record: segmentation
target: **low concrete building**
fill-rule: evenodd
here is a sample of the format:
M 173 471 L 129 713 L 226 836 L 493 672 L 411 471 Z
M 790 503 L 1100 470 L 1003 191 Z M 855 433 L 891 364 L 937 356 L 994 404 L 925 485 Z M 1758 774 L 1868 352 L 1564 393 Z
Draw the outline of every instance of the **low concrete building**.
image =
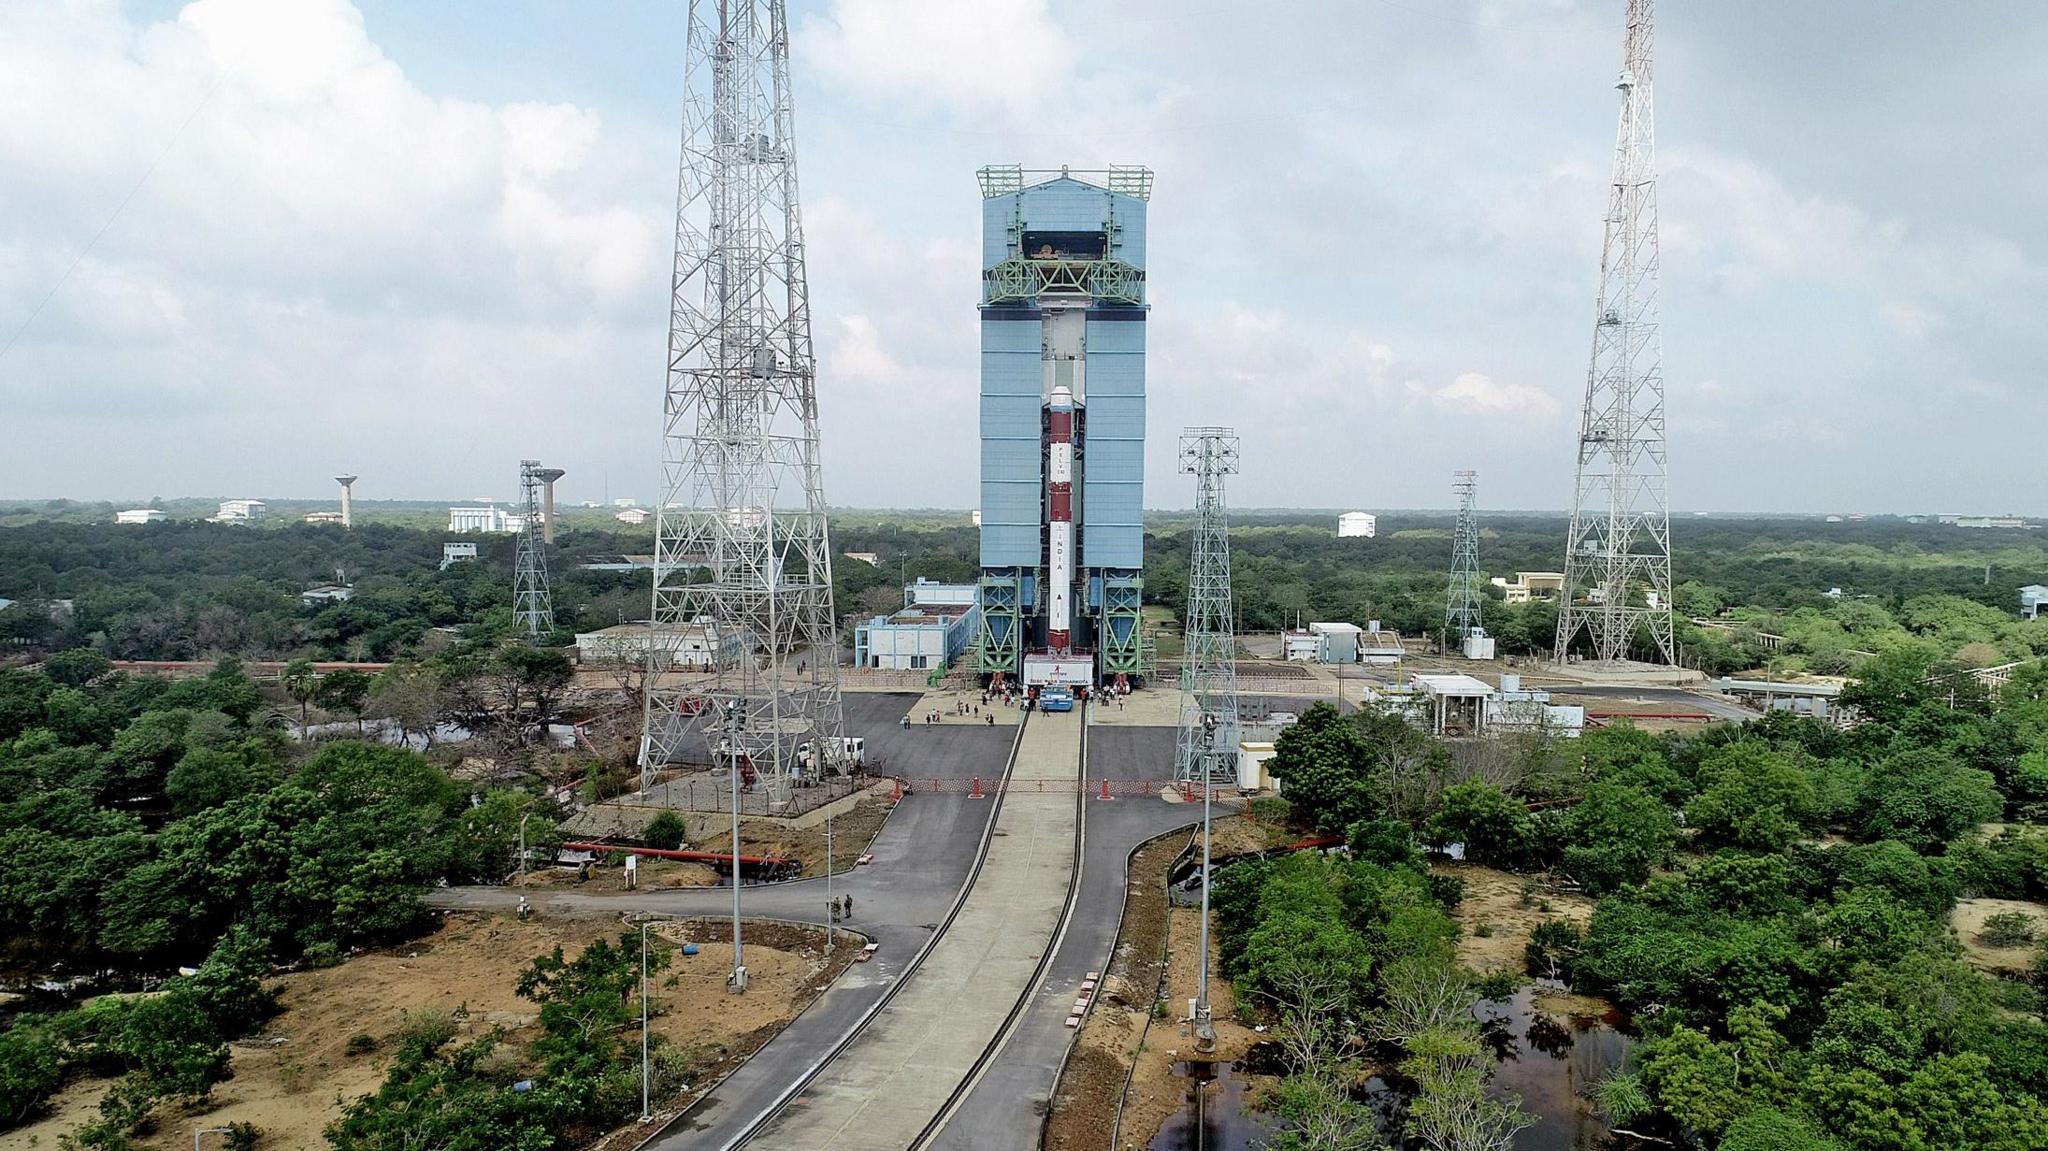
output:
M 1361 635 L 1363 630 L 1356 625 L 1343 622 L 1311 622 L 1308 626 L 1308 631 L 1317 637 L 1317 661 L 1327 664 L 1348 664 L 1358 662 Z
M 1240 745 L 1237 759 L 1238 787 L 1240 791 L 1271 791 L 1277 793 L 1282 789 L 1281 781 L 1270 772 L 1270 763 L 1276 752 L 1276 744 L 1264 741 L 1242 741 Z
M 119 524 L 143 524 L 161 521 L 165 519 L 165 513 L 158 509 L 145 508 L 125 510 L 116 513 L 115 522 Z
M 638 526 L 644 524 L 652 517 L 652 513 L 644 509 L 636 507 L 628 507 L 614 514 L 615 521 L 632 526 Z
M 2030 620 L 2038 618 L 2043 605 L 2048 603 L 2048 586 L 2036 584 L 2024 587 L 2019 590 L 2020 612 L 2022 618 Z
M 478 545 L 473 542 L 444 541 L 440 570 L 444 570 L 456 563 L 473 561 L 478 558 Z
M 843 556 L 847 559 L 866 564 L 871 567 L 879 567 L 880 561 L 877 553 L 869 552 L 843 552 Z
M 738 633 L 722 634 L 707 620 L 687 624 L 663 626 L 657 629 L 645 621 L 617 625 L 594 632 L 576 634 L 577 662 L 584 664 L 606 664 L 621 660 L 644 661 L 651 649 L 663 652 L 668 668 L 700 670 L 731 661 L 741 655 Z
M 1286 660 L 1296 662 L 1316 662 L 1320 661 L 1321 638 L 1317 633 L 1304 629 L 1289 629 L 1282 632 L 1281 639 L 1283 656 Z
M 305 514 L 303 518 L 304 523 L 315 524 L 346 525 L 346 521 L 342 512 L 335 511 L 317 510 Z
M 889 616 L 878 616 L 856 626 L 854 637 L 855 667 L 889 670 L 926 670 L 948 667 L 963 656 L 978 634 L 980 618 L 975 584 L 945 584 L 920 578 L 904 591 L 905 607 Z
M 1509 604 L 1523 604 L 1538 600 L 1557 600 L 1562 593 L 1565 577 L 1562 572 L 1516 572 L 1512 580 L 1501 577 L 1493 577 L 1490 583 L 1503 589 L 1505 602 Z
M 1359 511 L 1342 513 L 1337 519 L 1337 537 L 1342 538 L 1372 538 L 1376 536 L 1376 515 Z
M 304 590 L 301 594 L 302 606 L 313 607 L 349 601 L 353 594 L 352 587 L 340 584 L 322 584 Z
M 1462 674 L 1419 674 L 1414 677 L 1414 685 L 1422 694 L 1427 718 L 1433 732 L 1438 735 L 1482 735 L 1486 732 L 1491 704 L 1496 694 L 1494 689 L 1477 678 Z
M 1473 627 L 1462 642 L 1462 654 L 1466 659 L 1492 661 L 1496 656 L 1496 639 L 1487 634 L 1483 627 Z
M 1381 621 L 1373 619 L 1358 637 L 1358 659 L 1360 663 L 1372 665 L 1389 666 L 1398 664 L 1405 654 L 1404 642 L 1398 632 L 1381 626 Z
M 474 533 L 497 534 L 510 534 L 520 530 L 517 519 L 505 510 L 494 505 L 476 506 L 451 506 L 448 532 L 458 534 Z

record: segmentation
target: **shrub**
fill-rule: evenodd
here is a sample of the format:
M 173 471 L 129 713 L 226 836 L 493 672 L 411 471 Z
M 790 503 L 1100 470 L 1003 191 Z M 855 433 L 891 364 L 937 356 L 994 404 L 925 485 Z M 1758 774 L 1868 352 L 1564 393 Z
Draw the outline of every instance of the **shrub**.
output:
M 59 1045 L 44 1028 L 19 1022 L 12 1030 L 0 1034 L 0 1129 L 18 1125 L 37 1113 L 62 1082 Z
M 659 850 L 675 850 L 681 848 L 686 838 L 686 828 L 683 820 L 675 811 L 664 809 L 649 822 L 642 834 L 642 841 L 647 847 Z
M 1977 936 L 1978 940 L 1987 946 L 1999 948 L 2019 947 L 2033 942 L 2038 935 L 2036 919 L 2022 912 L 2009 911 L 1997 913 L 1987 917 Z
M 378 1039 L 366 1032 L 358 1032 L 347 1041 L 344 1053 L 349 1056 L 354 1057 L 366 1055 L 375 1052 L 379 1046 Z

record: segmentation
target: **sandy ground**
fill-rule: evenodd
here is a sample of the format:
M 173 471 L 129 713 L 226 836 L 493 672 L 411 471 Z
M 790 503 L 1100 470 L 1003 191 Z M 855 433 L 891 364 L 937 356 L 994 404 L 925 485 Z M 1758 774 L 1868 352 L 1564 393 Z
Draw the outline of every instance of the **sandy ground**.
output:
M 325 1146 L 322 1129 L 339 1115 L 344 1100 L 376 1090 L 390 1062 L 392 1034 L 413 1010 L 466 1011 L 457 1042 L 504 1026 L 516 1042 L 533 1038 L 536 1006 L 512 991 L 519 973 L 530 960 L 563 945 L 572 955 L 581 945 L 625 929 L 610 920 L 531 920 L 467 912 L 448 914 L 440 930 L 403 949 L 357 956 L 339 967 L 282 976 L 284 1010 L 261 1035 L 234 1045 L 232 1078 L 215 1089 L 212 1107 L 200 1115 L 166 1108 L 156 1132 L 140 1142 L 158 1151 L 175 1151 L 189 1145 L 192 1128 L 250 1121 L 263 1131 L 263 1146 L 274 1151 Z M 720 942 L 722 924 L 710 922 L 657 924 L 657 933 L 698 943 L 701 953 L 686 959 L 677 954 L 670 969 L 677 986 L 661 977 L 652 1001 L 658 1012 L 651 1029 L 684 1049 L 695 1049 L 713 1072 L 743 1059 L 799 1013 L 822 985 L 843 968 L 855 949 L 844 948 L 829 972 L 817 950 L 821 935 L 765 925 L 747 947 L 750 989 L 742 998 L 724 991 L 724 978 L 731 961 L 730 941 Z M 56 1148 L 62 1135 L 94 1117 L 105 1080 L 74 1083 L 54 1101 L 53 1115 L 0 1136 L 0 1151 Z M 376 1038 L 379 1049 L 359 1056 L 346 1053 L 350 1038 L 360 1033 Z
M 2024 901 L 1979 898 L 1959 900 L 1949 921 L 1959 937 L 1969 961 L 1980 968 L 1996 971 L 2024 971 L 2029 969 L 2043 941 L 2048 941 L 2048 904 Z M 2018 947 L 1998 948 L 1989 946 L 1978 938 L 1987 917 L 2004 912 L 2015 912 L 2031 916 L 2035 920 L 2036 942 Z
M 1566 918 L 1583 926 L 1591 917 L 1594 901 L 1582 895 L 1546 890 L 1540 882 L 1490 868 L 1460 863 L 1433 863 L 1432 872 L 1459 876 L 1465 881 L 1465 897 L 1452 914 L 1464 931 L 1458 942 L 1458 961 L 1479 974 L 1505 969 L 1519 974 L 1523 969 L 1525 946 L 1536 925 L 1549 918 Z M 1523 891 L 1525 883 L 1535 885 L 1525 907 Z M 1483 925 L 1490 929 L 1490 935 L 1482 938 L 1477 931 Z M 1548 912 L 1541 910 L 1543 901 L 1551 906 Z
M 801 862 L 803 877 L 822 876 L 825 871 L 827 836 L 824 822 L 760 818 L 743 817 L 741 823 L 742 854 L 790 856 Z M 831 850 L 834 875 L 852 868 L 869 847 L 893 808 L 886 785 L 877 787 L 832 820 Z M 720 874 L 712 865 L 650 858 L 641 861 L 641 888 L 708 886 L 720 883 Z M 550 869 L 529 874 L 526 881 L 528 886 L 561 887 L 583 886 L 596 891 L 620 891 L 625 889 L 624 867 L 602 862 L 585 879 L 569 869 Z M 688 850 L 730 852 L 729 815 L 709 817 L 692 812 L 685 821 L 697 833 L 687 842 Z
M 1197 958 L 1200 914 L 1196 908 L 1172 908 L 1169 917 L 1169 953 L 1167 969 L 1167 1019 L 1156 1020 L 1143 1048 L 1139 1052 L 1124 1108 L 1121 1139 L 1126 1146 L 1144 1147 L 1157 1135 L 1163 1124 L 1181 1108 L 1188 1091 L 1187 1081 L 1173 1073 L 1174 1062 L 1196 1056 L 1191 1026 L 1185 1021 L 1188 1000 L 1195 995 L 1198 977 Z M 1238 1020 L 1233 987 L 1216 971 L 1217 949 L 1212 935 L 1209 990 L 1217 1039 L 1214 1053 L 1203 1057 L 1219 1060 L 1237 1060 L 1265 1036 Z M 1254 1092 L 1265 1086 L 1259 1076 L 1246 1076 Z

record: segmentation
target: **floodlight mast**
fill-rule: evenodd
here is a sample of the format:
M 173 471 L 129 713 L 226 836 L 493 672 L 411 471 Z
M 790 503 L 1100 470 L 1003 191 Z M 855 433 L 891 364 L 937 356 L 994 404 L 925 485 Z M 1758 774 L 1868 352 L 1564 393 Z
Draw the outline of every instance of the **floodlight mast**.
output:
M 715 742 L 726 703 L 738 700 L 747 719 L 731 751 L 750 768 L 770 812 L 786 810 L 799 779 L 844 764 L 829 532 L 821 476 L 813 346 L 793 140 L 786 9 L 783 0 L 693 0 L 689 9 L 663 445 L 664 496 L 657 510 L 651 617 L 653 631 L 701 629 L 710 664 L 701 683 L 668 673 L 669 645 L 650 641 L 640 757 L 643 792 L 652 773 Z
M 1460 644 L 1481 624 L 1482 595 L 1480 591 L 1478 561 L 1478 534 L 1475 515 L 1476 489 L 1476 471 L 1462 470 L 1454 473 L 1453 489 L 1458 502 L 1453 538 L 1453 556 L 1447 595 L 1446 636 L 1454 636 Z
M 531 642 L 552 631 L 554 626 L 545 553 L 546 531 L 541 489 L 551 487 L 554 480 L 564 473 L 559 470 L 543 468 L 538 460 L 522 460 L 521 465 L 522 501 L 516 550 L 514 600 L 515 617 Z
M 1622 95 L 1615 168 L 1605 225 L 1599 298 L 1577 453 L 1575 486 L 1554 655 L 1563 663 L 1580 633 L 1586 633 L 1597 661 L 1623 661 L 1641 632 L 1666 664 L 1675 664 L 1666 452 L 1666 416 L 1658 305 L 1659 255 L 1651 64 L 1653 0 L 1628 0 L 1624 67 L 1617 84 Z

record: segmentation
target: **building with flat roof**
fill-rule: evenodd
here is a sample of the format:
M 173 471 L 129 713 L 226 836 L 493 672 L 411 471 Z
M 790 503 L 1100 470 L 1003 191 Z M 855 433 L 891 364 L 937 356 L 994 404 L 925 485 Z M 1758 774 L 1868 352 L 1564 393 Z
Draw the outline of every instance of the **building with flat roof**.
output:
M 1475 677 L 1462 674 L 1417 674 L 1414 678 L 1415 687 L 1421 692 L 1432 731 L 1439 735 L 1483 735 L 1486 731 L 1495 689 Z
M 263 520 L 267 515 L 267 505 L 265 501 L 253 499 L 234 499 L 220 502 L 216 516 L 211 517 L 211 522 L 222 523 L 250 523 Z
M 613 518 L 617 521 L 632 526 L 638 526 L 644 524 L 652 517 L 652 513 L 644 509 L 636 507 L 629 507 L 615 513 Z
M 741 641 L 738 632 L 721 633 L 708 619 L 686 624 L 663 625 L 658 628 L 645 621 L 620 624 L 589 633 L 579 633 L 575 636 L 578 663 L 603 664 L 623 660 L 635 662 L 645 661 L 651 648 L 665 653 L 666 666 L 672 669 L 704 670 L 737 659 L 741 653 Z
M 856 667 L 886 670 L 927 670 L 950 667 L 965 655 L 979 633 L 980 621 L 977 584 L 945 584 L 921 578 L 905 590 L 905 607 L 888 616 L 877 616 L 856 626 L 854 636 L 854 658 Z
M 478 545 L 474 542 L 446 541 L 443 546 L 443 552 L 440 570 L 444 570 L 456 563 L 475 561 L 478 557 Z
M 352 597 L 353 591 L 351 586 L 342 584 L 321 584 L 308 588 L 301 593 L 301 601 L 303 606 L 314 607 L 349 601 Z
M 489 504 L 480 506 L 452 506 L 449 510 L 449 532 L 459 534 L 469 533 L 508 534 L 520 530 L 518 519 L 502 508 Z
M 2038 618 L 2043 605 L 2048 603 L 2048 586 L 2037 584 L 2019 588 L 2020 613 L 2023 618 L 2030 620 Z
M 1372 538 L 1376 536 L 1376 515 L 1359 511 L 1342 513 L 1337 519 L 1337 537 L 1342 538 Z
M 163 521 L 166 513 L 158 509 L 144 508 L 120 511 L 116 513 L 115 524 L 142 524 Z
M 1493 577 L 1490 582 L 1495 586 L 1503 589 L 1505 603 L 1510 604 L 1523 604 L 1538 600 L 1557 600 L 1561 595 L 1565 580 L 1564 572 L 1516 572 L 1512 580 L 1501 577 Z

